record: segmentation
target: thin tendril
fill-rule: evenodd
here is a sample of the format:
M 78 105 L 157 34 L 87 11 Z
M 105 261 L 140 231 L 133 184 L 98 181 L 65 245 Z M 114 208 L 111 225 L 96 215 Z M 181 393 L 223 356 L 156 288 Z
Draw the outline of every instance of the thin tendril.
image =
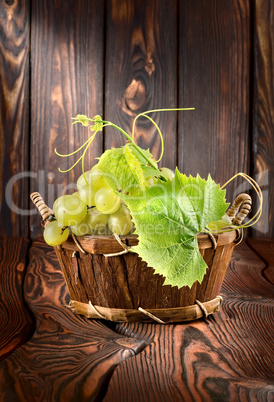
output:
M 164 152 L 164 142 L 162 134 L 160 129 L 155 121 L 151 118 L 145 114 L 143 114 L 143 116 L 150 120 L 153 123 L 157 130 L 160 136 L 161 142 L 161 153 L 159 159 L 155 162 L 157 163 L 161 160 Z
M 195 108 L 172 108 L 170 109 L 158 109 L 146 111 L 137 115 L 134 119 L 133 123 L 132 134 L 132 140 L 134 143 L 134 138 L 136 122 L 139 117 L 142 116 L 147 117 L 155 126 L 160 136 L 161 140 L 162 151 L 160 157 L 157 161 L 158 162 L 161 160 L 164 152 L 164 143 L 162 134 L 158 126 L 153 119 L 149 118 L 147 115 L 147 114 L 157 112 L 181 111 L 188 110 L 195 110 Z
M 252 178 L 246 174 L 244 173 L 238 173 L 235 175 L 226 182 L 221 188 L 222 189 L 225 187 L 232 181 L 239 176 L 244 178 L 252 187 L 255 191 L 259 199 L 259 205 L 258 209 L 252 218 L 250 219 L 244 224 L 240 226 L 237 226 L 237 228 L 247 228 L 252 226 L 256 224 L 260 218 L 262 214 L 263 195 L 262 194 L 261 190 L 257 182 Z
M 86 142 L 77 149 L 71 153 L 67 154 L 60 154 L 56 149 L 56 147 L 54 151 L 58 156 L 63 157 L 68 157 L 73 155 L 81 150 L 90 140 L 90 137 Z
M 85 178 L 84 167 L 84 161 L 85 155 L 88 149 L 95 137 L 98 131 L 96 131 L 93 135 L 90 140 L 90 142 L 84 151 L 82 155 L 82 170 L 84 177 L 85 180 L 88 185 L 89 183 L 87 181 L 86 176 Z
M 84 162 L 84 157 L 87 151 L 95 137 L 98 131 L 96 131 L 91 138 L 89 138 L 81 148 L 83 148 L 84 145 L 86 145 L 86 147 L 83 153 L 78 159 L 70 168 L 66 170 L 61 170 L 59 167 L 58 170 L 62 173 L 66 173 L 73 169 L 80 161 L 82 158 L 82 167 Z M 66 155 L 69 156 L 76 153 L 74 151 L 72 154 Z
M 66 173 L 73 169 L 78 163 L 81 159 L 82 157 L 81 155 L 78 159 L 69 169 L 65 170 L 61 170 L 60 166 L 58 169 L 61 173 Z
M 252 178 L 246 174 L 240 172 L 229 179 L 225 184 L 220 187 L 221 190 L 225 187 L 232 181 L 239 176 L 244 178 L 251 186 L 255 191 L 259 199 L 260 204 L 257 211 L 256 212 L 253 217 L 249 219 L 246 223 L 242 223 L 244 224 L 238 226 L 236 225 L 227 225 L 227 228 L 225 227 L 221 229 L 217 230 L 208 230 L 206 226 L 201 232 L 206 232 L 215 233 L 215 234 L 233 231 L 236 229 L 242 229 L 250 227 L 256 224 L 260 218 L 262 213 L 263 196 L 260 188 L 257 182 Z

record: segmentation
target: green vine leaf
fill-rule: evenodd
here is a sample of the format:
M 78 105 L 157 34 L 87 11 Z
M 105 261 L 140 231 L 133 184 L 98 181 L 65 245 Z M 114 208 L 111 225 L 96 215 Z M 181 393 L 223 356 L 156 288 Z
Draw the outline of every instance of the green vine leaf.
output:
M 165 182 L 158 180 L 156 185 L 145 189 L 142 197 L 122 196 L 129 208 L 139 237 L 139 244 L 132 248 L 150 266 L 154 268 L 156 273 L 163 275 L 166 279 L 164 284 L 181 287 L 186 286 L 191 287 L 196 280 L 202 282 L 207 266 L 199 251 L 197 236 L 210 222 L 220 219 L 224 214 L 228 206 L 225 200 L 225 192 L 209 176 L 206 181 L 199 176 L 195 177 L 183 175 L 176 169 L 174 180 Z
M 83 126 L 87 127 L 89 124 L 89 120 L 87 116 L 85 115 L 79 114 L 76 116 L 77 117 L 72 119 L 76 121 L 73 123 L 77 123 L 80 122 L 82 125 Z
M 94 132 L 101 131 L 102 131 L 103 127 L 103 124 L 102 119 L 100 115 L 96 115 L 95 117 L 94 115 L 93 121 L 94 119 L 94 124 L 90 126 L 91 131 L 96 131 Z
M 121 193 L 126 193 L 135 196 L 141 193 L 145 188 L 145 177 L 140 162 L 133 153 L 131 148 L 128 144 L 120 148 L 114 148 L 103 153 L 99 159 L 98 167 L 104 174 L 105 179 L 107 183 L 112 189 Z

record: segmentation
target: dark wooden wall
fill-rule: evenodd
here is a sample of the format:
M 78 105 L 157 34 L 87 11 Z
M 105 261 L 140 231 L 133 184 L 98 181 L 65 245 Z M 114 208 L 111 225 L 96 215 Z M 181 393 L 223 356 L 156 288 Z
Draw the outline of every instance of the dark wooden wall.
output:
M 57 167 L 68 168 L 68 162 L 54 155 L 54 148 L 63 153 L 71 152 L 87 138 L 87 130 L 71 125 L 71 118 L 80 112 L 92 116 L 99 114 L 130 132 L 134 115 L 145 110 L 169 107 L 195 107 L 195 111 L 157 114 L 153 116 L 163 132 L 166 145 L 163 165 L 173 168 L 177 165 L 183 173 L 206 176 L 210 173 L 217 182 L 223 183 L 237 172 L 248 172 L 261 184 L 265 199 L 263 218 L 250 235 L 270 238 L 274 233 L 273 213 L 274 191 L 274 145 L 273 141 L 274 117 L 274 5 L 272 0 L 94 0 L 0 0 L 0 162 L 1 234 L 28 236 L 41 233 L 39 225 L 40 219 L 30 204 L 29 193 L 38 190 L 50 205 L 61 192 L 63 187 L 75 182 L 81 171 L 80 165 L 67 174 L 58 173 Z M 139 145 L 151 148 L 155 156 L 159 155 L 160 139 L 147 120 L 140 119 L 136 133 Z M 104 136 L 98 137 L 86 159 L 86 168 L 94 163 L 94 158 L 110 146 L 122 144 L 122 137 L 108 129 Z M 246 189 L 241 180 L 237 180 L 228 187 L 228 201 L 232 200 L 236 192 Z

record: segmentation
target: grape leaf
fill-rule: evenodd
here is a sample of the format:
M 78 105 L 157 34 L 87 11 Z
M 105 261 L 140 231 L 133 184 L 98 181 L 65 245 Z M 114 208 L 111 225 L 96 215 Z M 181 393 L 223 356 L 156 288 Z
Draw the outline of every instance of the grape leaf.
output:
M 148 164 L 147 160 L 142 156 L 142 154 L 137 151 L 138 150 L 131 145 L 133 144 L 128 144 L 132 152 L 136 158 L 140 161 L 142 169 L 144 173 L 145 178 L 154 177 L 158 177 L 162 174 L 161 173 L 158 169 L 158 167 L 157 163 L 154 159 L 149 149 L 145 150 L 142 149 L 143 154 L 145 155 L 147 159 L 149 159 L 152 164 L 155 168 Z
M 163 182 L 159 179 L 156 185 L 145 189 L 141 197 L 122 196 L 130 210 L 136 229 L 135 233 L 139 235 L 139 244 L 131 249 L 138 253 L 140 257 L 155 269 L 155 273 L 165 276 L 165 283 L 180 287 L 185 286 L 191 287 L 196 280 L 202 282 L 207 266 L 199 251 L 197 234 L 203 230 L 209 222 L 220 219 L 224 214 L 228 206 L 225 201 L 225 190 L 221 190 L 219 186 L 209 177 L 206 181 L 199 176 L 195 177 L 183 175 L 176 169 L 175 176 L 172 181 Z
M 145 166 L 147 165 L 147 161 L 142 155 L 140 152 L 138 152 L 136 148 L 134 148 L 132 144 L 128 144 L 132 152 L 139 161 Z M 148 158 L 152 164 L 157 168 L 157 164 L 152 155 L 149 149 L 145 150 L 140 148 L 137 146 L 137 148 L 141 149 L 142 153 L 146 156 L 147 160 Z M 156 172 L 154 168 L 154 173 L 158 172 L 157 171 Z
M 145 189 L 145 179 L 143 170 L 142 170 L 140 162 L 133 153 L 131 148 L 128 144 L 120 148 L 113 148 L 104 152 L 99 159 L 98 165 L 98 169 L 103 172 L 108 185 L 114 190 L 132 195 L 137 195 Z
M 146 166 L 142 165 L 142 167 L 144 174 L 145 178 L 156 177 L 157 177 L 161 176 L 161 172 L 159 170 L 155 170 L 154 168 L 150 166 Z

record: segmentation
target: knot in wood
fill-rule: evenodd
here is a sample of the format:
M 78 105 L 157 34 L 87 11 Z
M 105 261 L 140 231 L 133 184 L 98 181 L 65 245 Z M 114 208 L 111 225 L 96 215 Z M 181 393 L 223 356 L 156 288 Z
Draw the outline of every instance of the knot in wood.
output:
M 142 108 L 145 103 L 146 99 L 146 87 L 144 82 L 140 79 L 137 79 L 133 78 L 130 84 L 125 91 L 124 96 L 124 100 L 126 107 L 130 110 L 135 112 L 136 111 Z
M 149 76 L 151 77 L 152 74 L 155 70 L 155 66 L 153 62 L 147 62 L 145 66 L 145 69 Z

